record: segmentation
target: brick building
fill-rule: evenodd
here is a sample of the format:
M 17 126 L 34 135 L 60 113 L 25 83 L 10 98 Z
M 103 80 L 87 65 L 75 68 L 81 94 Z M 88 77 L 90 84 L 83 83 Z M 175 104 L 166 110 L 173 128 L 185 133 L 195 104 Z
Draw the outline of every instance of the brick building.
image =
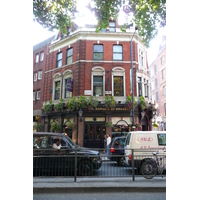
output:
M 158 107 L 156 116 L 157 116 L 155 120 L 160 124 L 160 130 L 166 130 L 166 36 L 163 36 L 162 41 L 161 45 L 160 43 L 159 51 L 157 57 L 150 66 L 149 68 L 150 72 L 150 96 L 152 103 L 156 103 Z
M 34 72 L 40 70 L 36 63 L 38 53 L 44 51 L 45 55 L 44 57 L 45 61 L 41 66 L 42 72 L 42 87 L 34 85 L 34 92 L 41 90 L 40 97 L 42 100 L 34 104 L 34 109 L 41 109 L 44 104 L 58 104 L 62 99 L 64 103 L 69 102 L 72 97 L 78 99 L 81 95 L 89 99 L 92 95 L 99 103 L 96 108 L 87 109 L 83 109 L 83 115 L 79 116 L 79 109 L 70 110 L 66 109 L 59 111 L 40 113 L 44 131 L 50 131 L 51 123 L 56 122 L 61 126 L 60 132 L 65 132 L 77 143 L 82 146 L 89 147 L 103 147 L 103 137 L 105 133 L 113 134 L 131 131 L 131 126 L 130 109 L 126 108 L 125 104 L 128 95 L 132 96 L 131 84 L 132 80 L 131 71 L 131 42 L 132 40 L 133 77 L 134 95 L 137 101 L 140 96 L 144 96 L 149 103 L 149 80 L 146 48 L 137 33 L 133 34 L 135 29 L 131 26 L 125 33 L 120 30 L 117 21 L 110 21 L 107 29 L 103 30 L 99 33 L 95 32 L 95 26 L 89 25 L 82 27 L 77 27 L 73 22 L 70 30 L 68 27 L 68 35 L 63 35 L 60 33 L 56 36 L 42 48 L 34 51 Z M 141 117 L 136 105 L 134 112 L 134 123 L 141 122 L 143 130 L 151 130 L 151 115 L 148 115 L 148 109 L 145 116 L 141 121 Z M 105 103 L 106 95 L 113 96 L 116 103 L 114 108 L 106 110 Z M 68 122 L 74 123 L 73 129 L 68 127 Z M 106 122 L 112 122 L 112 127 L 106 126 Z

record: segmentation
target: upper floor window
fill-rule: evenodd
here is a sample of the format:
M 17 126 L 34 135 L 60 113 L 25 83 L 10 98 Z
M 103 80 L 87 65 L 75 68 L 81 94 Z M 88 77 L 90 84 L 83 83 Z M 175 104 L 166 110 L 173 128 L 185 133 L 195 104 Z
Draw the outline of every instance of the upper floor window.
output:
M 64 98 L 68 98 L 72 97 L 73 87 L 73 74 L 72 70 L 67 70 L 63 72 L 63 90 L 62 97 Z
M 93 52 L 93 59 L 96 60 L 103 60 L 103 45 L 94 45 L 93 48 L 94 49 Z
M 163 86 L 163 95 L 166 96 L 166 86 Z
M 142 96 L 142 78 L 140 77 L 138 77 L 138 92 L 139 96 Z
M 73 48 L 71 48 L 67 50 L 67 54 L 66 63 L 67 65 L 72 63 L 73 61 Z
M 154 65 L 155 76 L 157 73 L 157 67 L 158 66 Z
M 152 81 L 151 84 L 151 90 L 154 90 L 155 86 L 154 81 Z
M 123 50 L 122 45 L 113 45 L 113 60 L 123 60 Z
M 35 101 L 35 90 L 33 93 L 33 101 Z
M 60 84 L 61 82 L 60 81 L 56 81 L 55 84 L 55 95 L 54 99 L 56 100 L 60 99 Z
M 37 93 L 37 100 L 40 100 L 40 90 L 38 90 Z
M 164 63 L 164 54 L 161 58 L 161 65 L 165 64 Z
M 115 21 L 109 21 L 109 32 L 116 32 L 116 25 Z
M 39 54 L 36 54 L 35 64 L 36 63 L 38 63 L 39 59 Z
M 62 66 L 62 52 L 58 53 L 57 54 L 57 62 L 56 67 L 58 68 Z
M 159 99 L 159 94 L 160 93 L 156 92 L 156 100 L 158 103 Z
M 144 52 L 140 50 L 139 51 L 139 62 L 140 66 L 142 66 L 143 68 L 144 64 Z
M 156 87 L 158 87 L 158 81 L 156 77 L 155 80 Z
M 103 76 L 93 76 L 93 96 L 103 96 Z
M 163 69 L 162 72 L 162 78 L 164 81 L 165 77 L 165 69 Z
M 99 66 L 92 68 L 92 71 L 91 76 L 92 74 L 91 81 L 92 95 L 95 96 L 105 96 L 105 69 L 101 67 L 97 67 Z
M 38 81 L 37 80 L 37 73 L 38 72 L 34 73 L 34 82 Z
M 154 71 L 152 67 L 150 70 L 150 73 L 151 77 L 154 76 Z
M 41 52 L 40 57 L 40 61 L 43 61 L 44 57 L 44 52 Z
M 38 80 L 41 80 L 42 78 L 42 71 L 38 71 Z
M 115 76 L 113 77 L 114 79 L 114 96 L 124 96 L 124 85 L 123 82 L 124 84 L 123 77 L 124 76 Z
M 112 95 L 120 98 L 116 98 L 119 99 L 125 98 L 126 94 L 125 81 L 126 80 L 125 77 L 125 69 L 121 67 L 116 67 L 112 69 Z
M 146 97 L 148 97 L 148 91 L 149 89 L 148 82 L 147 80 L 144 84 L 145 96 Z

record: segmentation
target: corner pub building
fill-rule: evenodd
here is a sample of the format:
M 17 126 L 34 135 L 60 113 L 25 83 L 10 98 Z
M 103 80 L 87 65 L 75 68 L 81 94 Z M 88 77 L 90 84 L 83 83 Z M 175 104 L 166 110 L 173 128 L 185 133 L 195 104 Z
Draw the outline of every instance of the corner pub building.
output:
M 133 79 L 134 94 L 136 102 L 138 101 L 140 96 L 144 96 L 146 101 L 149 102 L 149 79 L 146 48 L 138 34 L 131 25 L 125 32 L 121 32 L 117 22 L 111 20 L 107 29 L 103 30 L 99 33 L 95 33 L 95 26 L 87 25 L 83 27 L 78 27 L 74 22 L 68 30 L 68 34 L 63 36 L 61 32 L 45 45 L 46 52 L 44 56 L 45 62 L 43 69 L 43 93 L 39 95 L 43 104 L 54 104 L 54 110 L 48 112 L 42 111 L 41 106 L 35 113 L 40 116 L 40 121 L 43 126 L 42 131 L 50 131 L 51 124 L 55 122 L 59 124 L 61 128 L 58 132 L 67 133 L 79 146 L 94 148 L 102 148 L 104 136 L 108 132 L 111 136 L 124 134 L 132 129 L 132 121 L 130 117 L 130 111 L 125 104 L 128 95 L 132 98 L 132 91 L 131 86 L 132 82 L 131 65 L 131 41 L 132 43 Z M 66 104 L 72 97 L 79 98 L 84 97 L 88 100 L 92 96 L 98 103 L 97 107 L 92 107 L 89 109 L 76 109 L 71 110 L 67 109 L 56 110 L 55 105 L 62 100 Z M 141 122 L 142 130 L 151 130 L 151 124 L 152 114 L 150 109 L 146 110 L 145 115 L 141 120 L 140 108 L 135 105 L 134 114 L 134 123 Z M 111 108 L 107 108 L 105 102 L 107 96 L 115 98 L 115 106 Z M 36 46 L 33 53 L 33 63 L 35 64 L 36 55 L 39 53 Z M 112 127 L 106 126 L 106 122 L 112 122 Z M 69 127 L 68 122 L 72 122 L 73 126 Z

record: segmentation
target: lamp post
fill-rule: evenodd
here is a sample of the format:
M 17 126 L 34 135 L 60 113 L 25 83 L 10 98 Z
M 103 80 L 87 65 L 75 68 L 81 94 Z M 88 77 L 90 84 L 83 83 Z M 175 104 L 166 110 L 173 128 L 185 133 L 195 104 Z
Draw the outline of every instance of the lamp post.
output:
M 134 125 L 134 96 L 133 81 L 133 62 L 132 47 L 132 40 L 135 34 L 135 32 L 138 28 L 136 26 L 132 37 L 130 42 L 131 48 L 131 70 L 132 84 L 131 82 L 132 86 L 132 109 L 131 113 L 132 119 L 132 128 Z M 134 129 L 133 130 L 134 132 Z

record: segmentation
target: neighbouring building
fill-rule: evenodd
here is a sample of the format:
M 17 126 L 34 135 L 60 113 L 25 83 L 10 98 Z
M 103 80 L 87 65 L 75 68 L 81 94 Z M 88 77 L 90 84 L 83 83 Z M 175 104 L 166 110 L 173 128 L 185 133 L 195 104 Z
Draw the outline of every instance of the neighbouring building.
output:
M 159 125 L 159 130 L 166 130 L 166 36 L 163 36 L 162 41 L 162 42 L 159 47 L 159 51 L 157 57 L 152 63 L 149 68 L 150 72 L 150 94 L 151 102 L 156 104 L 157 106 L 157 111 L 156 115 L 155 120 Z
M 86 147 L 103 147 L 103 142 L 104 134 L 108 132 L 111 136 L 113 135 L 126 133 L 132 129 L 132 121 L 130 115 L 131 108 L 127 106 L 127 99 L 128 95 L 132 97 L 131 43 L 132 45 L 133 75 L 133 91 L 137 103 L 140 96 L 145 97 L 146 102 L 150 102 L 150 86 L 149 88 L 150 78 L 148 73 L 147 52 L 146 46 L 143 44 L 134 27 L 129 27 L 126 32 L 122 32 L 119 27 L 117 21 L 110 20 L 108 28 L 98 33 L 95 32 L 95 26 L 91 25 L 86 25 L 83 27 L 79 27 L 74 23 L 68 29 L 68 35 L 59 34 L 43 43 L 44 45 L 39 44 L 34 46 L 33 63 L 34 74 L 42 69 L 42 80 L 40 85 L 39 79 L 34 85 L 33 90 L 36 94 L 40 89 L 40 100 L 35 97 L 33 111 L 41 117 L 40 121 L 43 126 L 42 131 L 51 131 L 51 127 L 53 123 L 59 124 L 60 128 L 59 132 L 66 132 L 78 145 Z M 151 124 L 152 114 L 152 105 L 147 103 L 148 108 L 145 111 L 145 115 L 142 119 L 140 112 L 140 107 L 136 104 L 134 110 L 134 124 L 140 122 L 142 130 L 152 130 Z M 84 97 L 88 102 L 92 96 L 98 105 L 89 108 L 84 107 L 80 108 L 74 101 Z M 108 97 L 115 100 L 114 106 L 106 103 Z M 44 52 L 44 63 L 37 63 L 36 60 L 40 61 L 41 52 Z M 62 107 L 60 110 L 58 104 Z M 109 121 L 112 126 L 110 128 Z

